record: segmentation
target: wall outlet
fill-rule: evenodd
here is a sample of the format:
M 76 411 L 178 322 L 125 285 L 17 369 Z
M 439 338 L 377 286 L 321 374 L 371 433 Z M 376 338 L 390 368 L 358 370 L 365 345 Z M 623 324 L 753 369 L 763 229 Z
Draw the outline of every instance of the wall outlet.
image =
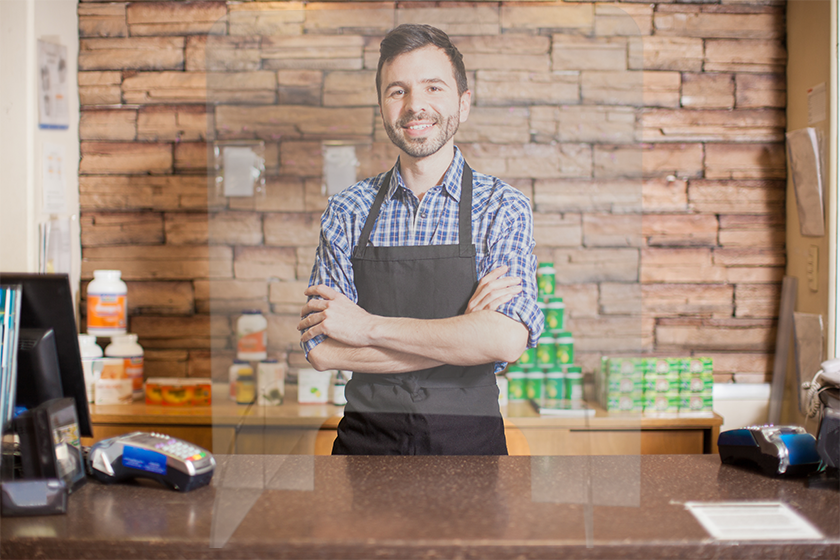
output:
M 807 264 L 807 280 L 808 288 L 813 292 L 817 292 L 819 288 L 819 248 L 815 245 L 811 245 L 809 248 Z

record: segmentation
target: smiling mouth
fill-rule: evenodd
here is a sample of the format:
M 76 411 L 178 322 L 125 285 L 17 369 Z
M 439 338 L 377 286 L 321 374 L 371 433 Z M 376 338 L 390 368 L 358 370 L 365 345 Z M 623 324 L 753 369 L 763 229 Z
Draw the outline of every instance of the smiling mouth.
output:
M 433 127 L 433 123 L 428 123 L 426 124 L 421 124 L 405 126 L 404 128 L 406 128 L 410 130 L 422 130 Z

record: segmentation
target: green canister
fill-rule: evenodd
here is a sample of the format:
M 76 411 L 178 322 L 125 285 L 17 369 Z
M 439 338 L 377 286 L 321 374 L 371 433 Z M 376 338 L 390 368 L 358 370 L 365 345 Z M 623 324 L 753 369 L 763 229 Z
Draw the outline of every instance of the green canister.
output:
M 532 370 L 525 373 L 525 389 L 526 397 L 530 399 L 535 399 L 537 400 L 542 399 L 545 380 L 545 374 L 540 370 Z
M 583 376 L 581 366 L 574 366 L 570 365 L 565 367 L 565 398 L 571 402 L 578 402 L 583 400 Z
M 564 317 L 565 305 L 562 297 L 549 297 L 544 309 L 545 321 L 545 327 L 547 331 L 554 332 L 563 331 L 564 327 Z
M 574 361 L 574 340 L 571 332 L 563 331 L 557 335 L 556 342 L 556 355 L 557 363 L 564 365 L 572 364 Z
M 517 361 L 516 364 L 520 366 L 524 369 L 532 368 L 537 366 L 537 349 L 534 347 L 530 348 L 527 348 Z
M 544 297 L 553 296 L 555 291 L 555 274 L 556 272 L 553 263 L 543 262 L 545 263 L 539 263 L 536 274 L 537 278 L 538 294 L 539 297 Z
M 546 373 L 545 380 L 545 388 L 544 393 L 546 399 L 557 400 L 561 400 L 565 398 L 565 376 L 562 370 L 558 369 L 551 369 Z
M 521 401 L 526 399 L 526 375 L 522 368 L 517 366 L 508 366 L 508 370 L 506 375 L 508 382 L 508 397 L 509 401 Z
M 544 335 L 540 337 L 537 348 L 536 361 L 538 367 L 551 367 L 557 364 L 557 353 L 556 340 L 550 336 Z

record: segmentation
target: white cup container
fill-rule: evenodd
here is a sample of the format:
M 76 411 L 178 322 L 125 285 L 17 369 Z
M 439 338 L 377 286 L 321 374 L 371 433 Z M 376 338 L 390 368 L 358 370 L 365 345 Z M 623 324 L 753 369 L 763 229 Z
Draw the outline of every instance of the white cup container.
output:
M 325 371 L 318 371 L 314 369 L 301 369 L 298 373 L 298 402 L 301 404 L 325 404 L 329 402 L 330 394 L 330 387 L 334 372 L 329 370 Z

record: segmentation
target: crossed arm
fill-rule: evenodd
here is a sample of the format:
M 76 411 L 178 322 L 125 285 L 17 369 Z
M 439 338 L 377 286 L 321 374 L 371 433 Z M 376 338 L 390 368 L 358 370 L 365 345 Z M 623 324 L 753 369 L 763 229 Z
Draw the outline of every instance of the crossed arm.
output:
M 504 266 L 493 270 L 480 280 L 464 314 L 450 318 L 429 320 L 379 316 L 368 313 L 342 294 L 325 285 L 310 286 L 304 293 L 312 297 L 302 309 L 298 329 L 302 331 L 301 343 L 321 334 L 329 337 L 309 351 L 309 361 L 317 370 L 342 369 L 375 373 L 398 373 L 433 367 L 445 363 L 457 365 L 474 365 L 498 361 L 514 361 L 522 354 L 528 341 L 528 329 L 521 323 L 494 310 L 521 291 L 519 278 L 502 276 L 508 269 Z

